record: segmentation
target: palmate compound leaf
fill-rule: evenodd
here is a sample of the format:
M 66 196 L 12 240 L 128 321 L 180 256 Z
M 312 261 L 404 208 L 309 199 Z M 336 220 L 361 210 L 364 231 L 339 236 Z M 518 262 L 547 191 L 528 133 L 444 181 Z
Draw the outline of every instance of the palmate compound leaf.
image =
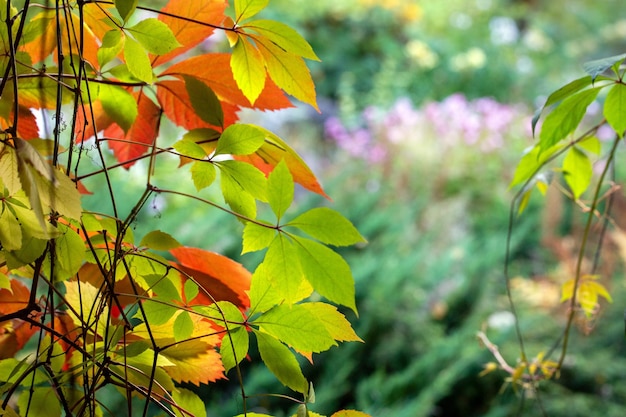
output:
M 226 372 L 238 365 L 246 356 L 248 354 L 249 344 L 249 335 L 247 330 L 242 327 L 237 327 L 225 335 L 224 335 L 220 349 L 223 365 Z
M 133 14 L 138 4 L 138 0 L 114 0 L 115 7 L 122 18 L 126 22 L 129 16 Z
M 187 93 L 194 111 L 202 120 L 213 126 L 224 128 L 224 114 L 221 103 L 211 88 L 210 88 L 203 82 L 192 76 L 183 76 Z
M 536 125 L 543 111 L 548 107 L 563 100 L 568 97 L 589 86 L 593 83 L 591 76 L 586 76 L 570 82 L 552 93 L 548 98 L 542 108 L 538 110 L 532 120 L 532 131 L 534 136 Z
M 234 0 L 235 10 L 235 16 L 238 23 L 254 16 L 267 7 L 269 0 Z
M 161 21 L 155 18 L 148 18 L 140 21 L 136 24 L 130 27 L 126 27 L 125 30 L 131 33 L 134 38 L 138 41 L 145 50 L 152 54 L 161 55 L 168 53 L 182 45 L 177 40 L 169 27 Z
M 262 250 L 268 247 L 272 242 L 276 236 L 276 227 L 261 221 L 256 221 L 259 223 L 251 222 L 247 222 L 244 228 L 243 235 L 243 243 L 242 254 Z
M 258 267 L 254 275 L 258 277 L 259 282 L 265 279 L 270 285 L 272 298 L 278 302 L 283 301 L 289 305 L 297 302 L 310 295 L 312 291 L 311 285 L 309 285 L 304 276 L 299 260 L 299 256 L 297 249 L 292 241 L 281 233 L 277 235 L 270 245 L 266 253 L 263 263 Z M 263 294 L 270 289 L 264 286 L 261 290 Z
M 237 155 L 248 155 L 257 151 L 263 144 L 265 140 L 265 131 L 257 126 L 250 124 L 234 124 L 226 128 L 217 142 L 217 146 L 215 150 L 216 155 L 226 154 Z
M 293 226 L 303 231 L 312 237 L 326 244 L 337 246 L 347 246 L 366 241 L 348 219 L 347 219 L 335 210 L 326 207 L 312 208 L 289 222 L 284 226 Z
M 612 303 L 612 298 L 610 294 L 602 284 L 596 281 L 600 278 L 598 275 L 583 275 L 580 279 L 576 292 L 576 300 L 587 317 L 591 317 L 595 311 L 598 304 L 599 297 L 605 298 L 608 302 Z M 574 293 L 575 279 L 572 278 L 562 285 L 562 291 L 561 302 L 564 302 L 573 298 Z
M 262 332 L 256 331 L 254 333 L 257 339 L 259 352 L 262 360 L 268 368 L 278 379 L 282 384 L 297 392 L 306 394 L 308 390 L 309 384 L 303 374 L 299 364 L 295 357 L 294 353 L 285 345 L 273 337 Z
M 290 53 L 304 58 L 318 61 L 320 60 L 314 52 L 310 45 L 296 30 L 281 22 L 270 20 L 263 20 L 259 19 L 240 26 L 242 29 L 251 29 L 255 31 L 271 42 Z
M 207 416 L 205 404 L 199 396 L 192 391 L 184 388 L 177 387 L 172 393 L 172 397 L 175 403 L 176 404 L 171 407 L 177 417 L 187 417 L 191 416 L 196 417 L 205 417 Z

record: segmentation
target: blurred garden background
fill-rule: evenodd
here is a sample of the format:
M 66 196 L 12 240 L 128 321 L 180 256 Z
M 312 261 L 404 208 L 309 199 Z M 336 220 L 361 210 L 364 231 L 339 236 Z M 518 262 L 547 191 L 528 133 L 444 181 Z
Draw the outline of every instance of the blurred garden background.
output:
M 321 113 L 301 106 L 277 113 L 243 113 L 243 119 L 271 128 L 301 153 L 320 179 L 332 202 L 301 192 L 294 215 L 314 205 L 331 205 L 352 221 L 370 243 L 341 251 L 354 271 L 360 317 L 349 316 L 364 343 L 345 344 L 315 358 L 316 366 L 305 371 L 316 387 L 317 403 L 311 408 L 322 414 L 344 407 L 386 417 L 539 415 L 539 403 L 549 416 L 623 416 L 626 399 L 624 333 L 624 284 L 621 252 L 609 246 L 605 262 L 614 303 L 604 303 L 597 319 L 577 325 L 563 374 L 555 381 L 543 385 L 539 398 L 506 385 L 504 373 L 497 371 L 481 376 L 484 365 L 494 359 L 475 336 L 482 329 L 513 366 L 520 354 L 506 293 L 503 271 L 510 205 L 515 192 L 507 188 L 523 150 L 532 144 L 531 118 L 550 92 L 581 75 L 584 61 L 626 52 L 626 17 L 620 0 L 454 0 L 432 1 L 402 0 L 272 0 L 265 15 L 296 27 L 312 45 L 323 62 L 309 64 L 316 82 Z M 565 308 L 559 304 L 560 290 L 575 251 L 580 211 L 551 193 L 544 199 L 537 193 L 512 230 L 511 282 L 528 353 L 532 357 L 556 344 L 565 319 Z M 171 197 L 153 199 L 142 214 L 144 219 L 159 219 L 160 230 L 173 233 L 185 244 L 228 253 L 253 269 L 258 259 L 253 255 L 240 256 L 241 242 L 235 238 L 242 225 L 227 214 Z M 234 379 L 203 388 L 202 396 L 212 399 L 209 416 L 234 415 L 241 404 L 240 392 Z M 247 393 L 287 393 L 268 371 L 244 364 L 243 370 Z M 258 396 L 248 402 L 258 412 L 288 403 L 278 397 Z M 134 227 L 142 231 L 142 216 Z M 146 176 L 136 175 L 140 187 Z

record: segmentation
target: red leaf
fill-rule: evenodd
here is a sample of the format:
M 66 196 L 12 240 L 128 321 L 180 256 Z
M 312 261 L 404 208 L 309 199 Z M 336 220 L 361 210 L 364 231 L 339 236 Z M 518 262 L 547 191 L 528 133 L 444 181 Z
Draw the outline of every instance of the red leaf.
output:
M 192 106 L 185 85 L 183 81 L 176 80 L 174 81 L 162 81 L 157 84 L 157 98 L 166 116 L 177 125 L 189 130 L 197 128 L 211 128 L 218 131 L 222 131 L 221 127 L 211 125 L 203 120 L 197 115 Z M 240 108 L 229 103 L 221 102 L 224 113 L 224 119 L 225 127 L 237 121 L 237 112 Z
M 213 90 L 221 101 L 230 103 L 234 105 L 262 110 L 275 110 L 292 107 L 293 105 L 288 98 L 268 77 L 263 91 L 253 106 L 243 94 L 235 82 L 230 65 L 230 54 L 215 53 L 197 56 L 187 59 L 168 68 L 161 76 L 170 75 L 174 76 L 181 75 L 191 75 L 204 82 Z
M 103 133 L 108 138 L 122 140 L 109 140 L 109 146 L 113 151 L 116 158 L 119 162 L 127 162 L 123 167 L 128 168 L 136 162 L 136 158 L 146 154 L 154 143 L 158 135 L 159 121 L 162 110 L 141 91 L 133 94 L 137 97 L 138 107 L 138 114 L 136 119 L 129 131 L 125 134 L 122 128 L 115 124 L 110 125 Z
M 162 10 L 170 15 L 160 14 L 158 19 L 168 25 L 174 34 L 178 41 L 182 46 L 167 54 L 156 58 L 153 62 L 154 67 L 168 61 L 192 48 L 210 36 L 214 32 L 215 28 L 207 25 L 219 25 L 223 19 L 227 2 L 223 0 L 170 0 Z M 206 25 L 191 23 L 186 20 L 172 17 L 172 15 L 193 19 Z
M 19 117 L 17 133 L 18 136 L 24 139 L 34 139 L 40 137 L 39 132 L 39 128 L 35 117 L 31 110 L 25 107 L 20 106 L 18 110 L 18 115 Z
M 217 301 L 228 301 L 242 308 L 249 308 L 250 302 L 247 292 L 250 288 L 251 274 L 240 264 L 228 258 L 218 254 L 200 249 L 187 247 L 181 247 L 170 250 L 171 254 L 176 257 L 180 263 L 174 265 L 182 271 L 191 276 L 206 293 L 202 291 L 193 299 L 189 301 L 188 305 L 207 305 Z

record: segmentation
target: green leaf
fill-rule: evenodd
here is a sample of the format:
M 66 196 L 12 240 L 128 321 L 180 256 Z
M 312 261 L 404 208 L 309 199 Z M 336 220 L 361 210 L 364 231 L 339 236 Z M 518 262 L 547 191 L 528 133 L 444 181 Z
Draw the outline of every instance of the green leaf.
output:
M 598 87 L 579 92 L 567 98 L 547 116 L 543 124 L 540 134 L 540 146 L 542 150 L 548 149 L 563 139 L 568 135 L 575 131 L 585 114 L 587 107 L 594 101 L 602 87 Z
M 286 300 L 271 283 L 271 277 L 267 271 L 266 263 L 261 263 L 256 269 L 252 276 L 249 294 L 251 308 L 251 312 L 257 313 L 261 313 L 269 310 L 275 306 L 282 303 Z M 311 294 L 312 290 L 309 283 L 303 280 L 303 284 L 308 285 L 308 292 L 306 292 L 297 297 L 298 301 L 305 298 Z
M 299 254 L 291 241 L 286 238 L 283 234 L 279 234 L 274 240 L 269 247 L 263 262 L 265 275 L 269 278 L 272 288 L 276 293 L 276 297 L 284 300 L 288 304 L 293 304 L 301 300 L 311 294 L 311 289 L 305 285 L 305 279 L 299 261 Z
M 191 169 L 191 173 L 193 181 L 197 191 L 199 191 L 211 185 L 215 181 L 216 177 L 216 173 L 215 166 L 211 163 L 207 161 L 197 161 L 192 164 Z
M 597 137 L 593 136 L 589 136 L 578 142 L 577 146 L 580 148 L 590 152 L 596 155 L 600 155 L 601 151 L 601 142 Z
M 186 417 L 190 416 L 199 417 L 207 417 L 206 406 L 200 397 L 192 391 L 178 387 L 173 391 L 172 396 L 175 402 L 185 413 L 181 413 L 177 407 L 171 407 L 177 417 Z
M 177 40 L 170 28 L 163 22 L 155 18 L 150 18 L 142 20 L 135 25 L 131 27 L 126 28 L 147 52 L 157 55 L 165 55 L 178 47 L 182 46 Z
M 2 406 L 0 406 L 0 416 L 5 417 L 20 417 L 11 407 L 7 405 L 6 408 L 2 408 Z
M 150 289 L 154 291 L 158 295 L 157 299 L 165 300 L 168 302 L 182 302 L 181 293 L 182 295 L 182 287 L 180 277 L 177 272 L 172 272 L 166 276 L 155 274 L 154 275 L 146 274 L 142 277 L 148 284 Z M 153 302 L 146 302 L 145 305 L 152 304 L 158 304 Z
M 218 141 L 215 151 L 216 155 L 224 154 L 239 155 L 248 155 L 257 151 L 265 143 L 265 131 L 254 125 L 246 124 L 233 124 L 225 129 Z
M 257 44 L 258 50 L 265 61 L 267 72 L 278 87 L 299 100 L 310 105 L 319 111 L 316 100 L 316 95 L 315 86 L 308 68 L 302 58 L 294 54 L 288 52 L 273 43 L 261 38 L 255 36 L 251 36 Z
M 326 328 L 325 324 L 315 315 L 310 312 L 308 308 L 304 308 L 301 304 L 289 305 L 279 305 L 264 313 L 256 319 L 253 323 L 259 326 L 260 331 L 267 333 L 296 350 L 302 352 L 309 352 L 318 353 L 324 351 L 337 344 Z
M 225 372 L 227 372 L 241 362 L 247 355 L 249 347 L 249 337 L 248 333 L 244 327 L 237 327 L 223 337 L 220 349 L 220 353 Z
M 139 80 L 149 84 L 151 84 L 154 77 L 150 59 L 145 49 L 136 41 L 126 36 L 124 47 L 124 57 L 128 70 L 132 76 Z
M 543 165 L 557 152 L 563 148 L 563 144 L 558 144 L 548 149 L 542 151 L 538 144 L 523 156 L 517 166 L 514 177 L 509 186 L 510 189 L 519 184 L 524 183 L 529 180 L 532 176 L 537 174 Z
M 114 0 L 115 6 L 123 21 L 127 22 L 129 16 L 133 14 L 138 4 L 138 0 Z
M 235 9 L 236 21 L 239 22 L 254 16 L 267 7 L 269 0 L 234 0 Z
M 593 174 L 592 165 L 587 155 L 576 147 L 572 147 L 567 153 L 563 162 L 563 168 L 565 179 L 573 194 L 575 199 L 577 199 L 585 192 L 589 185 Z
M 264 60 L 259 51 L 246 37 L 240 36 L 240 38 L 233 48 L 230 63 L 234 78 L 239 88 L 252 105 L 260 95 L 265 86 L 266 74 Z
M 244 228 L 243 235 L 243 245 L 242 254 L 258 251 L 267 248 L 273 241 L 276 235 L 276 229 L 272 226 L 268 224 L 268 228 L 252 222 L 247 222 Z
M 262 201 L 267 201 L 267 181 L 265 175 L 257 168 L 246 162 L 229 160 L 219 162 L 219 166 L 222 176 L 228 176 L 238 183 L 242 189 Z
M 109 30 L 104 36 L 102 40 L 102 44 L 98 50 L 97 55 L 98 62 L 101 67 L 113 60 L 122 50 L 124 46 L 124 39 L 120 30 Z
M 292 351 L 276 339 L 264 333 L 255 331 L 258 343 L 258 347 L 261 358 L 268 368 L 278 379 L 281 383 L 295 391 L 305 394 L 308 390 L 308 383 L 302 372 L 300 367 Z
M 338 246 L 345 246 L 352 245 L 359 242 L 366 242 L 351 222 L 335 210 L 325 207 L 314 208 L 302 214 L 285 225 L 296 227 L 323 243 Z
M 329 248 L 317 242 L 305 238 L 293 237 L 296 241 L 297 254 L 304 274 L 306 278 L 317 292 L 331 301 L 351 308 L 356 313 L 354 281 L 350 268 L 344 259 L 338 254 Z
M 18 158 L 15 149 L 3 143 L 0 143 L 0 179 L 11 195 L 16 193 L 23 188 L 20 181 L 18 169 Z M 1 193 L 4 190 L 0 190 Z
M 626 54 L 622 54 L 588 62 L 583 64 L 583 68 L 591 77 L 594 81 L 597 77 L 616 64 L 626 59 Z
M 45 272 L 50 271 L 50 267 L 54 262 L 54 277 L 57 282 L 65 280 L 76 274 L 84 262 L 86 257 L 86 249 L 85 244 L 81 237 L 74 230 L 63 224 L 58 224 L 57 227 L 61 233 L 55 240 L 54 251 L 54 261 L 47 257 L 44 266 Z
M 591 76 L 585 76 L 569 83 L 555 91 L 550 95 L 541 109 L 534 115 L 532 122 L 532 131 L 534 136 L 536 125 L 544 109 L 558 102 L 589 86 L 593 83 Z
M 150 301 L 145 301 L 142 306 L 145 313 L 147 322 L 152 325 L 161 325 L 167 323 L 179 310 L 180 312 L 180 307 L 169 305 L 162 302 Z M 140 310 L 135 317 L 143 320 Z
M 256 218 L 257 207 L 255 198 L 248 192 L 244 190 L 240 183 L 238 183 L 235 179 L 228 175 L 221 175 L 221 187 L 223 196 L 225 201 L 233 211 L 241 215 L 252 219 Z
M 624 132 L 626 129 L 626 85 L 617 82 L 608 92 L 604 105 L 604 115 L 607 121 L 619 136 L 623 136 Z
M 123 88 L 115 85 L 104 84 L 100 86 L 99 97 L 101 103 L 104 110 L 111 119 L 116 123 L 127 133 L 137 118 L 138 112 L 138 105 L 133 95 Z
M 187 311 L 181 311 L 174 321 L 173 331 L 174 341 L 179 342 L 188 339 L 192 335 L 194 328 L 194 324 L 192 319 Z
M 336 307 L 326 303 L 320 302 L 310 302 L 306 303 L 300 304 L 301 307 L 309 311 L 318 321 L 322 323 L 333 339 L 337 341 L 356 341 L 363 342 L 363 340 L 356 334 L 351 325 L 344 315 L 339 312 Z
M 268 189 L 267 193 L 268 201 L 279 222 L 285 211 L 289 208 L 293 201 L 294 195 L 294 183 L 293 178 L 284 160 L 281 160 L 275 167 L 269 175 L 267 185 Z
M 22 230 L 19 222 L 11 210 L 3 204 L 2 207 L 2 212 L 0 215 L 0 244 L 2 245 L 2 249 L 10 251 L 17 250 L 22 247 Z
M 179 242 L 169 234 L 158 230 L 154 230 L 145 235 L 138 246 L 146 247 L 151 249 L 164 251 L 172 249 L 181 246 Z
M 294 29 L 283 23 L 271 20 L 256 20 L 245 25 L 242 25 L 242 28 L 250 28 L 257 32 L 279 47 L 290 53 L 309 59 L 319 61 L 319 59 L 307 41 Z
M 184 291 L 185 299 L 188 301 L 193 300 L 199 293 L 199 286 L 192 280 L 186 280 L 183 287 Z
M 187 92 L 190 98 L 191 104 L 197 116 L 198 116 L 204 121 L 214 126 L 223 127 L 224 123 L 224 115 L 221 103 L 212 89 L 203 82 L 191 76 L 183 76 Z
M 61 416 L 61 405 L 54 389 L 50 387 L 44 388 L 37 387 L 32 389 L 30 393 L 26 395 L 20 395 L 17 401 L 18 408 L 23 411 L 28 410 L 28 417 L 54 417 Z
M 192 158 L 197 159 L 204 159 L 207 155 L 204 149 L 199 145 L 195 142 L 187 138 L 183 137 L 182 139 L 173 144 L 173 148 L 181 155 Z

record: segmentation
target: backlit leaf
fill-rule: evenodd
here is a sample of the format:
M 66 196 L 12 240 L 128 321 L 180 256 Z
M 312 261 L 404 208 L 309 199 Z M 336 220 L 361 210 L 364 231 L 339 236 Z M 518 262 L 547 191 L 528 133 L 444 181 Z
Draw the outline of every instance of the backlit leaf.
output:
M 516 168 L 514 175 L 514 177 L 509 186 L 511 188 L 517 185 L 524 183 L 538 173 L 543 166 L 552 156 L 563 148 L 563 144 L 557 144 L 550 148 L 543 150 L 537 145 L 523 156 L 520 160 Z
M 308 382 L 302 373 L 301 369 L 292 351 L 273 337 L 261 332 L 254 332 L 257 338 L 259 351 L 261 358 L 268 368 L 278 379 L 281 383 L 295 391 L 302 393 L 308 392 Z
M 103 84 L 100 87 L 98 96 L 103 108 L 109 116 L 114 121 L 127 133 L 136 119 L 138 114 L 138 105 L 133 95 L 121 87 L 113 85 Z
M 185 247 L 181 247 L 170 250 L 170 253 L 179 260 L 180 264 L 176 264 L 177 267 L 194 278 L 203 290 L 194 300 L 187 300 L 192 304 L 208 305 L 212 303 L 213 299 L 227 301 L 241 307 L 249 307 L 249 299 L 246 293 L 250 287 L 251 274 L 240 264 L 224 256 L 211 252 L 195 248 Z
M 207 154 L 202 147 L 192 140 L 184 137 L 184 138 L 174 143 L 173 147 L 180 155 L 196 159 L 204 159 L 207 155 Z
M 10 282 L 10 289 L 5 289 L 7 288 L 0 289 L 0 312 L 2 315 L 11 314 L 27 307 L 30 299 L 30 291 L 23 283 L 13 278 Z
M 326 350 L 337 344 L 320 318 L 301 304 L 294 305 L 278 305 L 258 317 L 252 324 L 258 325 L 261 331 L 267 333 L 298 351 L 318 353 Z
M 50 271 L 50 264 L 54 262 L 54 277 L 57 283 L 76 274 L 85 260 L 85 243 L 78 233 L 71 228 L 63 224 L 57 224 L 60 234 L 55 240 L 53 262 L 48 256 L 44 265 L 45 271 Z
M 359 411 L 351 410 L 342 410 L 333 414 L 331 417 L 371 417 L 370 415 Z
M 301 307 L 307 310 L 321 322 L 334 340 L 339 341 L 353 341 L 364 342 L 361 338 L 357 336 L 350 323 L 345 317 L 345 316 L 338 311 L 336 307 L 326 303 L 318 302 L 312 302 L 300 304 Z
M 55 390 L 51 387 L 34 387 L 28 395 L 20 395 L 17 400 L 18 408 L 22 411 L 28 410 L 28 416 L 33 417 L 54 417 L 61 416 L 61 404 Z
M 2 212 L 0 215 L 0 244 L 2 245 L 2 249 L 9 251 L 17 250 L 22 247 L 22 232 L 20 223 L 11 210 L 3 206 L 2 207 Z
M 163 22 L 155 18 L 148 18 L 140 21 L 132 27 L 126 27 L 125 29 L 132 34 L 134 38 L 138 41 L 145 50 L 152 54 L 162 55 L 167 53 L 182 45 L 176 39 L 170 28 Z
M 575 199 L 578 199 L 586 190 L 589 186 L 593 173 L 592 165 L 587 155 L 576 147 L 571 147 L 567 153 L 563 162 L 563 168 L 565 179 L 573 194 Z
M 260 170 L 254 166 L 245 162 L 228 160 L 216 163 L 221 171 L 223 181 L 225 177 L 231 179 L 244 191 L 248 193 L 257 199 L 263 201 L 267 201 L 267 182 L 266 178 Z
M 220 352 L 225 371 L 226 372 L 233 368 L 243 360 L 248 353 L 249 345 L 249 335 L 245 328 L 241 327 L 236 328 L 223 337 Z
M 303 59 L 297 55 L 287 52 L 275 44 L 257 36 L 252 36 L 256 43 L 259 51 L 265 61 L 267 71 L 274 82 L 286 92 L 301 101 L 310 105 L 319 111 L 316 100 L 315 86 L 311 77 L 310 72 Z
M 139 246 L 144 246 L 156 250 L 169 250 L 181 246 L 179 242 L 169 234 L 158 230 L 154 230 L 145 235 L 140 242 Z
M 593 83 L 591 76 L 585 76 L 569 83 L 555 91 L 550 95 L 541 109 L 534 115 L 532 122 L 532 131 L 534 136 L 536 125 L 544 109 L 560 101 L 591 85 Z
M 215 180 L 217 175 L 215 167 L 212 163 L 201 161 L 197 161 L 192 164 L 191 170 L 191 174 L 194 185 L 198 191 L 210 186 Z
M 120 30 L 112 30 L 107 32 L 102 40 L 102 44 L 98 50 L 97 56 L 100 66 L 103 66 L 113 60 L 122 51 L 124 44 L 124 39 Z
M 240 37 L 239 41 L 234 45 L 230 63 L 235 81 L 245 96 L 253 105 L 263 90 L 266 76 L 264 58 L 256 47 L 245 37 Z M 274 80 L 278 86 L 284 89 L 289 93 L 284 87 Z
M 265 274 L 269 278 L 272 288 L 276 293 L 276 297 L 284 299 L 287 304 L 294 304 L 310 294 L 311 290 L 302 292 L 304 277 L 298 260 L 299 255 L 293 243 L 281 234 L 279 234 L 270 245 L 266 254 L 263 262 Z
M 18 159 L 14 148 L 0 142 L 0 179 L 9 192 L 9 194 L 14 194 L 21 189 L 21 184 L 18 172 Z
M 235 8 L 235 12 L 237 23 L 254 16 L 267 7 L 269 0 L 234 0 Z
M 601 87 L 594 88 L 582 91 L 570 96 L 566 99 L 547 116 L 542 126 L 540 134 L 540 146 L 542 150 L 546 150 L 556 144 L 570 134 L 575 131 L 586 111 L 588 106 L 594 101 L 600 91 Z
M 241 26 L 243 28 L 248 28 L 257 32 L 279 47 L 290 53 L 309 59 L 320 61 L 309 44 L 296 30 L 281 22 L 270 20 L 260 20 L 260 19 Z
M 180 312 L 176 317 L 173 327 L 173 332 L 174 340 L 177 342 L 190 338 L 193 332 L 194 328 L 194 324 L 188 312 L 184 311 L 180 311 Z
M 283 215 L 293 202 L 294 194 L 294 185 L 293 178 L 284 160 L 281 160 L 272 171 L 269 175 L 267 183 L 268 187 L 267 195 L 269 204 L 278 220 L 280 222 Z
M 212 90 L 204 83 L 193 77 L 187 76 L 183 76 L 185 86 L 190 99 L 191 104 L 196 114 L 204 121 L 214 126 L 223 127 L 224 125 L 224 116 L 220 101 Z
M 317 292 L 331 301 L 349 307 L 356 313 L 354 282 L 350 268 L 344 259 L 338 254 L 329 248 L 317 242 L 302 238 L 296 238 L 296 248 L 303 272 L 306 278 Z
M 90 284 L 76 281 L 65 281 L 64 283 L 66 290 L 65 301 L 71 308 L 67 311 L 75 326 L 85 329 L 90 333 L 104 336 L 107 331 L 108 306 L 106 306 L 101 293 L 99 289 Z
M 154 66 L 170 61 L 173 57 L 177 56 L 194 47 L 206 39 L 213 33 L 215 29 L 212 25 L 217 26 L 221 23 L 227 3 L 222 0 L 204 0 L 200 1 L 178 0 L 169 0 L 162 11 L 166 13 L 159 14 L 159 20 L 165 23 L 169 27 L 181 46 L 166 54 L 158 57 L 154 61 Z M 193 23 L 181 18 L 175 16 L 191 19 L 204 24 Z
M 265 131 L 254 125 L 246 124 L 234 124 L 225 129 L 218 141 L 215 154 L 247 155 L 255 152 L 262 146 L 265 140 Z
M 153 73 L 151 64 L 146 50 L 136 41 L 127 36 L 124 45 L 124 59 L 131 74 L 136 78 L 141 81 L 151 84 L 153 80 Z
M 177 417 L 186 417 L 190 416 L 199 417 L 205 417 L 207 416 L 205 404 L 200 397 L 192 391 L 178 387 L 173 391 L 172 396 L 177 406 L 186 412 L 182 413 L 177 407 L 172 407 Z
M 365 242 L 365 240 L 349 220 L 336 211 L 326 207 L 312 208 L 285 225 L 296 227 L 308 234 L 312 237 L 326 244 L 337 246 L 346 246 L 361 242 Z
M 243 235 L 243 245 L 242 254 L 261 250 L 267 248 L 275 238 L 276 234 L 276 229 L 268 224 L 268 227 L 262 226 L 253 222 L 247 222 L 244 228 Z
M 129 16 L 133 14 L 138 4 L 138 0 L 115 0 L 115 7 L 124 21 L 127 21 Z
M 238 156 L 237 159 L 247 161 L 251 163 L 268 175 L 283 158 L 293 177 L 294 181 L 298 183 L 307 189 L 328 198 L 327 194 L 323 190 L 317 179 L 309 167 L 293 149 L 279 137 L 273 133 L 266 130 L 266 137 L 265 142 L 254 155 L 244 156 Z
M 616 132 L 621 137 L 626 129 L 626 85 L 617 82 L 609 91 L 605 100 L 603 113 L 607 121 Z
M 176 381 L 181 382 L 188 382 L 198 386 L 201 384 L 206 384 L 224 378 L 224 369 L 219 355 L 211 345 L 203 341 L 194 339 L 175 344 L 165 349 L 161 352 L 167 359 L 174 363 L 174 366 L 164 367 L 165 371 Z

